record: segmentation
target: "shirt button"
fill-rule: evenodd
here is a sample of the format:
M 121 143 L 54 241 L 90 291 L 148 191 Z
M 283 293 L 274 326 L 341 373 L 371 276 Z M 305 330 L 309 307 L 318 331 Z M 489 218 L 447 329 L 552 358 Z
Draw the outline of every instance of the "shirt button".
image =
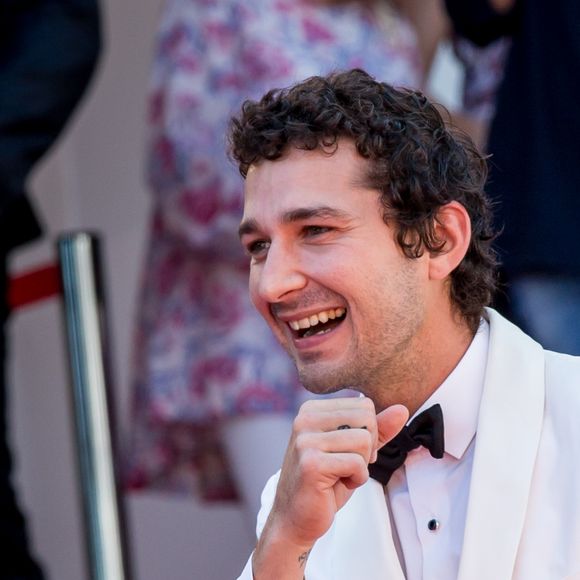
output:
M 427 525 L 428 529 L 433 532 L 437 531 L 440 527 L 440 522 L 436 519 L 434 518 L 429 521 Z

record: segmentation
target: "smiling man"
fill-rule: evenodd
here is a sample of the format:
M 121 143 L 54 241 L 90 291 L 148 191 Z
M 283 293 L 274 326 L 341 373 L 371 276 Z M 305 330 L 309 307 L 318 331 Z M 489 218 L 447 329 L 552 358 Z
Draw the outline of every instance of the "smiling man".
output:
M 240 229 L 241 241 L 251 259 L 250 290 L 253 302 L 296 364 L 305 387 L 319 395 L 353 387 L 363 396 L 309 401 L 299 411 L 281 472 L 267 484 L 258 521 L 259 543 L 241 578 L 260 580 L 446 579 L 561 578 L 580 570 L 580 480 L 565 460 L 567 452 L 580 452 L 580 429 L 568 417 L 571 408 L 580 411 L 580 360 L 545 351 L 489 308 L 496 283 L 490 205 L 483 191 L 486 163 L 468 139 L 447 127 L 434 106 L 420 93 L 395 89 L 358 70 L 310 79 L 289 89 L 269 92 L 260 102 L 246 102 L 240 116 L 232 121 L 231 150 L 246 181 L 244 214 Z M 571 481 L 555 476 L 558 469 L 566 469 Z M 545 525 L 551 525 L 551 538 L 545 538 Z
M 309 151 L 293 148 L 285 154 L 283 162 L 266 162 L 249 166 L 246 184 L 245 216 L 240 231 L 242 241 L 252 259 L 250 288 L 253 301 L 296 363 L 303 384 L 312 391 L 322 393 L 355 386 L 382 408 L 399 401 L 415 409 L 449 372 L 466 349 L 472 337 L 468 324 L 458 315 L 454 318 L 446 284 L 446 277 L 462 258 L 469 240 L 469 218 L 465 209 L 457 203 L 451 203 L 441 210 L 439 230 L 442 236 L 454 235 L 446 251 L 430 259 L 426 253 L 415 259 L 406 258 L 393 234 L 393 228 L 385 223 L 376 189 L 363 181 L 369 164 L 363 162 L 351 140 L 339 139 L 332 148 Z M 424 380 L 432 355 L 451 362 L 426 384 Z M 417 383 L 412 390 L 406 386 L 413 375 Z

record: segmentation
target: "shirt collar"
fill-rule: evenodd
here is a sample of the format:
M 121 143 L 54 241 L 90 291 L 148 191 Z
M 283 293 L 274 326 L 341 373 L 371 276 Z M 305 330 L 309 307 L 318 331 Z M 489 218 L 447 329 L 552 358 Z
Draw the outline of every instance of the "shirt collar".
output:
M 480 403 L 483 390 L 488 351 L 489 333 L 489 323 L 483 319 L 469 347 L 455 368 L 445 380 L 417 411 L 413 417 L 435 404 L 440 404 L 443 412 L 444 424 L 445 451 L 457 459 L 461 458 L 475 435 L 477 427 Z

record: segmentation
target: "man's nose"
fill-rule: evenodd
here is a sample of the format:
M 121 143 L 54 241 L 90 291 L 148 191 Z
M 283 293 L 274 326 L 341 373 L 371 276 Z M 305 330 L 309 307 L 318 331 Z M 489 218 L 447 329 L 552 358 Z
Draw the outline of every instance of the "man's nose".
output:
M 283 246 L 272 243 L 266 258 L 257 274 L 256 284 L 259 297 L 263 300 L 270 303 L 276 303 L 283 299 L 293 292 L 303 289 L 306 286 L 307 278 L 303 271 L 300 260 L 296 254 Z

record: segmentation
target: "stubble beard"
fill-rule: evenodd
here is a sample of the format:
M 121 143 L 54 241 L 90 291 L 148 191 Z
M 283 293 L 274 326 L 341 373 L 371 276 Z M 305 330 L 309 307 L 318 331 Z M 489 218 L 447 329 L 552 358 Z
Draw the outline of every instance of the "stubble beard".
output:
M 413 342 L 423 321 L 420 309 L 411 308 L 405 311 L 374 336 L 366 338 L 364 344 L 357 343 L 353 345 L 350 356 L 340 364 L 324 363 L 323 354 L 311 353 L 299 360 L 294 354 L 293 359 L 298 371 L 300 381 L 306 389 L 315 394 L 329 394 L 345 389 L 355 390 L 371 398 L 376 404 L 383 400 L 393 404 L 406 398 L 404 391 L 408 383 L 415 380 L 420 371 L 421 361 L 415 352 Z
M 325 369 L 313 369 L 311 364 L 299 364 L 295 359 L 295 363 L 298 371 L 299 378 L 302 384 L 306 389 L 315 394 L 330 394 L 345 389 L 352 389 L 359 390 L 356 385 L 357 381 L 353 380 L 352 373 L 345 372 L 343 368 Z
M 366 348 L 362 348 L 358 345 L 354 345 L 352 353 L 346 360 L 339 364 L 329 362 L 325 364 L 322 354 L 310 353 L 298 359 L 294 354 L 293 358 L 302 385 L 312 393 L 321 395 L 333 393 L 345 389 L 355 390 L 366 395 L 371 396 L 375 391 L 389 388 L 390 381 L 387 377 L 398 377 L 401 373 L 398 362 L 402 355 L 397 352 L 392 356 L 388 356 L 389 345 L 383 341 L 376 341 L 373 345 L 365 344 Z

